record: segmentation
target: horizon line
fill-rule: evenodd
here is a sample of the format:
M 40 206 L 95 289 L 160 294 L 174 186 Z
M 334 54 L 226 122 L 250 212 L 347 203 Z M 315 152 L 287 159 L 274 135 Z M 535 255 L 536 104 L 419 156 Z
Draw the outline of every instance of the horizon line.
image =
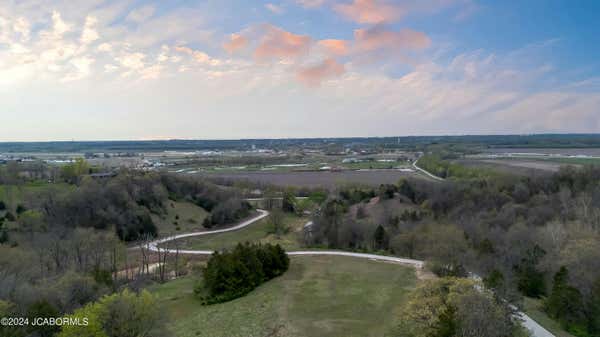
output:
M 162 139 L 158 138 L 154 139 L 113 139 L 81 140 L 25 140 L 21 141 L 17 140 L 9 141 L 0 140 L 0 144 L 46 143 L 81 143 L 104 142 L 158 142 L 181 141 L 241 141 L 274 140 L 307 140 L 330 139 L 374 139 L 397 138 L 420 138 L 443 137 L 469 137 L 502 136 L 517 136 L 521 137 L 544 136 L 600 136 L 600 132 L 596 133 L 560 132 L 552 132 L 550 133 L 483 133 L 447 134 L 400 135 L 384 136 L 334 136 L 312 137 L 284 137 L 262 138 L 174 138 Z

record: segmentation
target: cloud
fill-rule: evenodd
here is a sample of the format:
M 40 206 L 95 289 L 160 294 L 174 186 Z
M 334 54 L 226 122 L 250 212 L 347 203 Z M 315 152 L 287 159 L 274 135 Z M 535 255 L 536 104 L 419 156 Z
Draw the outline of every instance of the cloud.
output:
M 259 43 L 254 53 L 255 57 L 260 60 L 277 59 L 291 59 L 306 55 L 310 49 L 311 38 L 306 35 L 298 35 L 284 30 L 278 27 L 267 24 L 263 26 L 263 33 L 259 40 Z
M 265 8 L 271 12 L 276 14 L 280 14 L 284 13 L 284 10 L 282 6 L 273 4 L 274 3 L 267 3 L 266 5 L 265 3 Z
M 345 71 L 345 67 L 337 62 L 337 61 L 331 58 L 325 60 L 319 64 L 307 67 L 302 68 L 297 72 L 297 76 L 298 80 L 310 87 L 315 87 L 320 85 L 324 80 L 341 76 Z
M 69 63 L 74 69 L 73 71 L 69 72 L 66 76 L 61 79 L 62 82 L 67 82 L 79 80 L 88 76 L 91 72 L 91 66 L 95 61 L 94 59 L 86 56 L 82 57 L 72 58 Z
M 112 47 L 110 43 L 106 43 L 106 42 L 99 45 L 98 44 L 97 50 L 101 52 L 105 52 L 106 53 L 112 51 Z
M 111 64 L 105 64 L 103 68 L 106 73 L 111 73 L 116 71 L 120 68 L 118 66 Z
M 325 4 L 327 0 L 296 0 L 296 2 L 305 8 L 316 8 L 321 6 Z
M 424 33 L 408 29 L 404 29 L 397 32 L 387 30 L 382 26 L 375 26 L 371 28 L 358 29 L 354 31 L 355 42 L 355 46 L 359 52 L 367 52 L 385 49 L 390 50 L 418 50 L 428 48 L 431 44 L 430 38 Z
M 382 0 L 355 0 L 349 4 L 339 4 L 334 6 L 335 11 L 349 20 L 363 24 L 375 24 L 388 23 L 396 21 L 405 13 L 399 6 L 391 4 Z
M 192 49 L 186 46 L 178 46 L 174 48 L 177 51 L 191 56 L 196 62 L 210 65 L 215 66 L 221 65 L 222 62 L 218 59 L 212 58 L 207 54 L 204 52 Z
M 20 17 L 14 22 L 13 26 L 13 30 L 16 32 L 21 34 L 21 41 L 24 42 L 28 41 L 30 37 L 30 25 L 28 21 L 24 18 Z
M 127 25 L 119 27 L 119 31 L 122 36 L 115 37 L 140 48 L 158 47 L 165 43 L 176 43 L 180 42 L 191 43 L 206 43 L 211 41 L 213 30 L 205 28 L 203 19 L 206 13 L 197 9 L 176 7 L 177 8 L 154 15 L 137 24 L 132 27 Z
M 140 52 L 134 52 L 130 53 L 124 53 L 120 56 L 115 59 L 124 67 L 133 70 L 141 70 L 145 66 L 144 60 L 146 57 L 146 55 Z
M 83 30 L 81 36 L 80 40 L 82 44 L 88 44 L 93 42 L 99 39 L 99 35 L 95 28 L 97 24 L 97 20 L 95 17 L 91 16 L 87 16 L 85 22 Z
M 156 60 L 160 63 L 167 61 L 171 58 L 169 57 L 170 47 L 167 45 L 163 45 L 162 47 L 161 45 L 161 50 L 160 54 L 156 57 Z
M 248 39 L 240 34 L 234 34 L 236 33 L 232 34 L 231 33 L 229 40 L 224 43 L 223 47 L 227 52 L 231 54 L 236 52 L 246 47 L 248 43 Z
M 322 40 L 318 41 L 318 45 L 322 47 L 328 53 L 334 55 L 340 56 L 348 54 L 349 50 L 348 42 L 344 40 L 332 39 Z
M 140 78 L 145 80 L 152 79 L 156 79 L 160 77 L 161 73 L 164 68 L 165 67 L 159 64 L 156 64 L 151 66 L 147 67 L 140 71 Z
M 71 25 L 62 20 L 61 13 L 56 10 L 52 12 L 52 23 L 53 23 L 51 31 L 44 31 L 40 34 L 42 38 L 49 39 L 61 39 L 65 33 L 72 29 Z
M 154 15 L 155 11 L 155 7 L 151 5 L 147 5 L 142 7 L 136 8 L 130 12 L 129 13 L 126 18 L 126 20 L 131 22 L 140 23 L 144 22 L 151 18 Z

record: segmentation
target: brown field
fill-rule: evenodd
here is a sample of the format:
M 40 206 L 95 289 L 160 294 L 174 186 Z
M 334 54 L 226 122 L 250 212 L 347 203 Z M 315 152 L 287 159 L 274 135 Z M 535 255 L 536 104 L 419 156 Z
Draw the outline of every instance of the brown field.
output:
M 548 174 L 558 171 L 563 164 L 552 162 L 537 161 L 531 160 L 493 159 L 485 160 L 468 159 L 456 161 L 460 164 L 469 167 L 475 167 L 489 169 L 502 173 L 506 173 L 525 176 Z
M 526 160 L 510 160 L 494 159 L 492 160 L 482 160 L 482 162 L 494 165 L 502 165 L 514 167 L 521 168 L 546 171 L 555 172 L 559 171 L 560 167 L 565 165 L 564 164 L 553 162 L 544 161 Z
M 512 153 L 535 154 L 543 154 L 566 155 L 579 155 L 596 156 L 600 156 L 600 148 L 494 148 L 492 149 L 487 149 L 483 152 L 489 153 L 502 154 Z
M 339 172 L 319 171 L 285 172 L 251 172 L 229 173 L 199 173 L 206 177 L 214 177 L 238 180 L 246 180 L 254 182 L 284 186 L 313 187 L 319 187 L 334 188 L 341 185 L 350 184 L 378 185 L 389 183 L 397 183 L 400 178 L 407 177 L 415 177 L 424 178 L 420 175 L 415 173 L 405 172 L 397 170 L 361 170 L 357 171 L 343 171 Z

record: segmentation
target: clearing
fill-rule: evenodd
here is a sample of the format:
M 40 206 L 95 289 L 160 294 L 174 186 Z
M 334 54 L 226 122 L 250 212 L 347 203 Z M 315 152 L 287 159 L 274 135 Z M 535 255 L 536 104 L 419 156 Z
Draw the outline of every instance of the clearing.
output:
M 190 202 L 184 201 L 167 201 L 167 214 L 163 215 L 152 215 L 152 218 L 158 229 L 160 236 L 167 236 L 175 234 L 206 230 L 202 225 L 204 219 L 208 216 L 208 212 L 202 208 Z
M 276 244 L 280 244 L 285 250 L 296 250 L 301 247 L 300 242 L 302 241 L 303 227 L 310 219 L 290 214 L 284 214 L 283 221 L 285 225 L 289 228 L 288 232 L 279 236 L 270 233 L 271 227 L 268 217 L 239 230 L 211 235 L 193 237 L 182 239 L 180 249 L 193 250 L 221 250 L 225 248 L 233 248 L 237 243 L 252 242 L 258 242 Z
M 413 268 L 389 263 L 383 263 L 347 257 L 321 256 L 317 257 L 292 257 L 289 271 L 282 276 L 264 284 L 244 297 L 225 303 L 203 307 L 193 293 L 194 278 L 188 277 L 151 287 L 151 291 L 157 295 L 164 312 L 173 314 L 169 326 L 174 336 L 183 337 L 210 337 L 285 336 L 361 337 L 370 336 L 381 336 L 394 327 L 406 298 L 417 282 Z

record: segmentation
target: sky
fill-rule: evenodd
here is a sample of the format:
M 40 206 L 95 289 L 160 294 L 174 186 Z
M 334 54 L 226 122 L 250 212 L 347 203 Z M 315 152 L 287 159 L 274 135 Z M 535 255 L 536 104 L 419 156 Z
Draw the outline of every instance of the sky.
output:
M 157 1 L 139 0 L 1 0 L 0 5 L 0 141 L 198 139 L 276 138 L 480 134 L 599 133 L 600 125 L 600 0 L 529 0 L 525 1 L 443 0 L 215 0 L 200 1 L 184 0 Z

